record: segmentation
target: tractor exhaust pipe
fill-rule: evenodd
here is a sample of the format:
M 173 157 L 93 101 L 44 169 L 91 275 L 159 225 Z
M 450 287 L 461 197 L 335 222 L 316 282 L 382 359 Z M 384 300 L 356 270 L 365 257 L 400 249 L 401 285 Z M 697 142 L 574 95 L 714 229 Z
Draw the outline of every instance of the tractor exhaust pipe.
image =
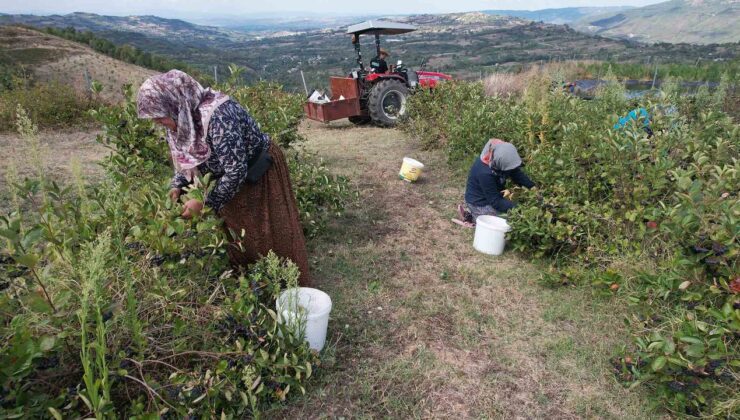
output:
M 365 71 L 364 62 L 363 64 L 361 49 L 360 45 L 359 34 L 353 34 L 352 37 L 352 44 L 354 45 L 355 51 L 357 55 L 357 62 L 359 66 L 361 72 L 364 73 Z

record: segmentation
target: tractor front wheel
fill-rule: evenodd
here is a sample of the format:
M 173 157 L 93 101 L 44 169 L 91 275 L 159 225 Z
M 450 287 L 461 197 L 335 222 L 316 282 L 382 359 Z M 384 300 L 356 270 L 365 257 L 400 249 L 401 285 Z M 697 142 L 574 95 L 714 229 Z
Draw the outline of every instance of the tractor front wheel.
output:
M 388 127 L 395 126 L 398 122 L 399 118 L 406 113 L 406 102 L 409 92 L 407 87 L 399 80 L 392 79 L 378 82 L 373 87 L 368 98 L 368 108 L 372 121 L 379 126 Z

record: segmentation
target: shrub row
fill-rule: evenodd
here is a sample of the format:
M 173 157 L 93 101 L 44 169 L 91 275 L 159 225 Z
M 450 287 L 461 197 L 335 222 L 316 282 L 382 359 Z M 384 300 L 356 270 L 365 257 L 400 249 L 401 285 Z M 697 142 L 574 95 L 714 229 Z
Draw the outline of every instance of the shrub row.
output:
M 515 250 L 550 261 L 552 268 L 541 280 L 549 287 L 590 282 L 596 295 L 617 296 L 631 307 L 627 320 L 635 334 L 634 344 L 615 357 L 615 371 L 626 384 L 650 386 L 669 409 L 684 413 L 724 416 L 738 415 L 740 407 L 737 391 L 740 360 L 740 278 L 738 268 L 739 169 L 740 128 L 720 109 L 725 97 L 723 87 L 713 93 L 703 90 L 693 97 L 679 95 L 676 84 L 667 83 L 660 94 L 640 101 L 651 113 L 655 136 L 649 139 L 638 123 L 619 132 L 612 128 L 618 117 L 634 108 L 615 79 L 592 101 L 581 100 L 555 88 L 553 81 L 543 77 L 531 80 L 522 97 L 487 97 L 481 83 L 448 83 L 432 92 L 422 92 L 411 99 L 405 128 L 423 141 L 426 146 L 446 150 L 451 162 L 472 162 L 490 137 L 504 138 L 519 147 L 527 170 L 538 185 L 538 190 L 514 190 L 518 206 L 508 217 L 514 228 L 509 240 Z
M 16 125 L 16 110 L 19 105 L 29 112 L 35 123 L 44 128 L 61 128 L 81 124 L 88 124 L 92 121 L 87 111 L 101 105 L 94 95 L 87 96 L 78 92 L 71 86 L 54 82 L 50 83 L 36 83 L 32 84 L 16 77 L 4 88 L 0 88 L 0 131 L 9 131 L 14 129 Z
M 303 392 L 318 358 L 277 319 L 274 302 L 281 289 L 297 284 L 297 266 L 271 254 L 247 270 L 233 271 L 225 254 L 226 239 L 221 220 L 209 212 L 193 220 L 180 219 L 181 206 L 168 200 L 166 192 L 170 171 L 167 148 L 150 121 L 137 120 L 133 99 L 122 106 L 95 111 L 105 130 L 98 140 L 111 148 L 111 155 L 102 163 L 107 173 L 103 181 L 90 185 L 77 175 L 73 186 L 61 186 L 45 177 L 13 182 L 15 211 L 0 218 L 0 417 L 195 418 L 256 418 L 263 409 Z M 341 211 L 349 196 L 346 180 L 333 177 L 312 159 L 297 159 L 292 151 L 291 167 L 307 233 L 317 234 L 327 217 Z M 265 102 L 259 95 L 284 96 L 272 86 L 231 90 L 236 98 L 258 98 L 243 104 L 257 117 L 278 111 L 266 109 L 288 98 Z M 284 138 L 296 138 L 295 124 L 280 127 L 265 125 L 266 131 L 280 130 Z M 39 143 L 26 115 L 19 119 L 30 144 Z M 202 197 L 209 181 L 204 177 L 201 185 L 188 191 L 189 197 Z M 293 108 L 287 119 L 297 121 Z

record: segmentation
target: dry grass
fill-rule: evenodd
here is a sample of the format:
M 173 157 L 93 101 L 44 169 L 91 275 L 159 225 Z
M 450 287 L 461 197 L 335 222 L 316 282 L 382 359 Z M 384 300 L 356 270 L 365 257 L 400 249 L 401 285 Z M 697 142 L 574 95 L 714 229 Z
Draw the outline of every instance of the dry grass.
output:
M 103 170 L 97 164 L 101 158 L 107 154 L 107 149 L 95 141 L 97 131 L 56 130 L 39 132 L 40 156 L 43 170 L 50 178 L 62 184 L 72 179 L 72 166 L 75 161 L 80 165 L 84 177 L 88 179 L 98 178 Z M 3 163 L 0 167 L 0 197 L 7 197 L 7 175 L 9 170 L 17 170 L 17 177 L 21 180 L 27 177 L 33 178 L 37 171 L 36 163 L 31 160 L 32 153 L 27 142 L 16 133 L 0 134 L 0 148 L 3 152 Z M 7 210 L 9 204 L 6 199 L 1 202 L 0 211 Z
M 20 63 L 26 65 L 36 78 L 43 81 L 56 81 L 60 83 L 73 86 L 77 91 L 87 93 L 87 83 L 85 79 L 85 71 L 87 71 L 91 79 L 96 80 L 103 85 L 102 99 L 108 102 L 115 103 L 123 99 L 121 88 L 126 83 L 137 85 L 157 72 L 108 57 L 80 44 L 36 31 L 24 28 L 0 26 L 0 55 L 10 55 Z M 32 56 L 28 54 L 27 61 L 21 52 L 35 52 Z
M 527 85 L 527 81 L 529 80 L 529 73 L 522 73 L 518 74 L 510 73 L 494 73 L 487 77 L 483 81 L 486 94 L 490 96 L 509 96 L 522 94 Z
M 569 81 L 592 76 L 585 72 L 584 66 L 590 63 L 589 61 L 570 61 L 564 62 L 547 63 L 542 65 L 534 64 L 524 71 L 517 73 L 494 73 L 484 78 L 483 81 L 486 93 L 490 96 L 516 96 L 521 95 L 532 81 L 544 77 L 551 79 Z
M 500 258 L 485 257 L 471 249 L 472 233 L 448 222 L 463 191 L 463 180 L 451 176 L 441 154 L 421 151 L 398 131 L 354 127 L 337 123 L 327 126 L 309 123 L 304 128 L 309 148 L 318 152 L 336 172 L 349 175 L 361 193 L 361 203 L 335 225 L 330 235 L 310 246 L 317 286 L 332 295 L 335 307 L 330 326 L 330 347 L 307 396 L 269 415 L 289 418 L 351 416 L 355 417 L 492 418 L 645 418 L 644 400 L 616 384 L 607 361 L 624 338 L 618 308 L 610 301 L 599 301 L 579 290 L 545 290 L 538 285 L 539 268 L 510 253 Z M 409 155 L 427 164 L 423 182 L 411 186 L 397 179 L 401 158 Z

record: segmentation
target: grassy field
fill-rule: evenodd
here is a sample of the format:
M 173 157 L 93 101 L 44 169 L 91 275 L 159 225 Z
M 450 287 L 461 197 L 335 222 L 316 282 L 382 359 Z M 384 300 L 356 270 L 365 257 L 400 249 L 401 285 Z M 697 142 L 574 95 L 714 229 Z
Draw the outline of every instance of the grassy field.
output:
M 329 233 L 309 245 L 316 286 L 331 294 L 334 304 L 327 346 L 316 378 L 309 384 L 307 395 L 271 413 L 267 417 L 300 418 L 351 416 L 361 417 L 568 418 L 642 418 L 656 416 L 637 392 L 629 392 L 617 384 L 607 360 L 624 343 L 620 308 L 612 301 L 592 297 L 586 290 L 541 288 L 537 282 L 542 269 L 510 253 L 498 258 L 487 257 L 472 250 L 472 233 L 449 222 L 464 190 L 464 178 L 450 173 L 441 153 L 424 151 L 397 130 L 359 128 L 340 122 L 325 126 L 309 122 L 301 130 L 309 139 L 305 146 L 319 154 L 336 173 L 351 177 L 361 196 L 345 217 L 336 220 Z M 398 180 L 397 173 L 403 155 L 418 158 L 428 166 L 422 182 L 412 185 Z

